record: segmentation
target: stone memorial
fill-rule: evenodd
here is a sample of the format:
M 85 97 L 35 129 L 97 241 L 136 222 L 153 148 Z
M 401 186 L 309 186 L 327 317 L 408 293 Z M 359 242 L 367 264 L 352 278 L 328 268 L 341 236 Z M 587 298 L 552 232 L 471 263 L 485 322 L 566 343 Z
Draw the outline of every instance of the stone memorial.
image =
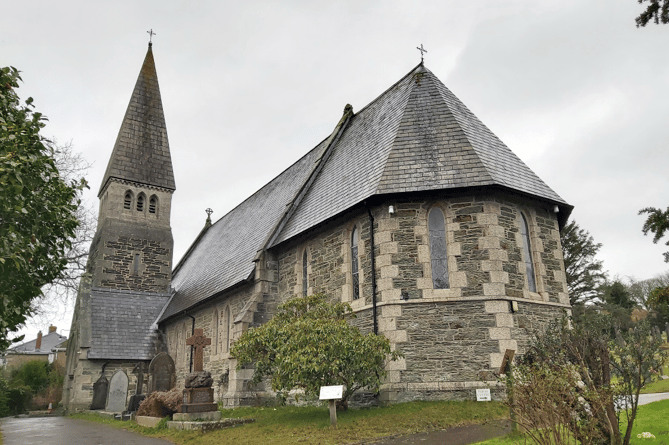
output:
M 654 325 L 652 329 L 652 334 L 655 339 L 661 341 L 662 339 L 661 331 L 659 327 L 656 325 Z
M 149 366 L 149 375 L 150 377 L 148 394 L 156 391 L 164 392 L 170 390 L 176 386 L 176 368 L 173 360 L 170 355 L 164 352 L 161 352 L 153 358 Z
M 112 377 L 109 383 L 109 390 L 105 410 L 109 412 L 120 413 L 125 410 L 127 401 L 128 385 L 129 382 L 128 377 L 123 370 L 117 370 Z
M 109 384 L 108 380 L 104 374 L 105 365 L 103 365 L 99 379 L 94 383 L 93 388 L 93 398 L 90 407 L 91 410 L 96 410 L 105 409 L 108 391 Z
M 139 361 L 135 366 L 132 372 L 137 375 L 136 387 L 135 394 L 131 396 L 128 405 L 127 412 L 135 412 L 138 410 L 139 406 L 146 396 L 143 394 L 144 380 L 144 375 L 145 363 Z
M 217 411 L 217 405 L 214 401 L 213 388 L 213 380 L 210 373 L 203 370 L 203 351 L 205 346 L 211 345 L 211 339 L 204 337 L 202 329 L 195 329 L 194 335 L 186 340 L 186 344 L 191 345 L 195 350 L 193 368 L 193 372 L 187 375 L 185 381 L 186 388 L 183 393 L 183 402 L 181 406 L 181 413 L 200 413 Z

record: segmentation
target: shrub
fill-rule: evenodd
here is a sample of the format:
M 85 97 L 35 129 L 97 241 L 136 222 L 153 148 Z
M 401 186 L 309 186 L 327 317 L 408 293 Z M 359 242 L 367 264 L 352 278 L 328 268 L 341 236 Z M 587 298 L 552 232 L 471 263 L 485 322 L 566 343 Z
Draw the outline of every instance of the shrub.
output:
M 174 388 L 166 392 L 153 392 L 140 403 L 137 414 L 141 416 L 160 417 L 170 416 L 179 410 L 183 398 L 182 391 L 177 388 Z
M 357 389 L 365 388 L 376 393 L 386 374 L 384 367 L 387 361 L 397 360 L 402 354 L 391 349 L 389 340 L 382 335 L 369 334 L 363 335 L 359 329 L 349 324 L 349 319 L 356 317 L 347 303 L 329 303 L 323 294 L 292 299 L 280 306 L 277 314 L 268 322 L 245 332 L 235 343 L 230 354 L 238 360 L 238 368 L 248 364 L 256 366 L 252 382 L 256 384 L 266 377 L 270 378 L 272 389 L 277 392 L 280 400 L 292 389 L 303 390 L 306 396 L 317 397 L 321 386 L 345 385 L 342 401 L 337 402 L 339 407 L 346 409 L 348 400 Z

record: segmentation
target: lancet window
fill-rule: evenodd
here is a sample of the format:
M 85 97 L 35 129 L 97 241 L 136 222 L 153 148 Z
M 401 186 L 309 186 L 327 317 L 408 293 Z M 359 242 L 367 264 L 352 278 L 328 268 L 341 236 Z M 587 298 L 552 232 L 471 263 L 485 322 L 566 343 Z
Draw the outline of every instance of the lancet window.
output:
M 443 212 L 437 207 L 431 209 L 428 215 L 428 223 L 430 246 L 432 280 L 434 289 L 445 289 L 449 287 L 448 262 L 445 223 Z
M 353 299 L 356 300 L 360 298 L 359 266 L 358 247 L 359 235 L 357 226 L 352 230 L 351 243 L 351 266 L 353 293 Z
M 536 283 L 535 272 L 531 250 L 531 242 L 529 228 L 525 215 L 521 212 L 521 232 L 523 243 L 523 259 L 525 263 L 526 272 L 528 283 L 528 289 L 532 292 L 537 292 Z

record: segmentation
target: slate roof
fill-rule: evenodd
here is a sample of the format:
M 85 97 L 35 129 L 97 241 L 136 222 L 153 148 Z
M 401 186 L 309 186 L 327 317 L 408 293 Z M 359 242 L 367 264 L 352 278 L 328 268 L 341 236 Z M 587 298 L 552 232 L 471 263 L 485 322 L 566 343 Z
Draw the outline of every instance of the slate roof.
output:
M 196 244 L 176 268 L 172 280 L 172 287 L 177 292 L 162 317 L 164 319 L 188 308 L 200 301 L 248 278 L 254 269 L 253 259 L 274 226 L 287 209 L 286 205 L 290 202 L 312 170 L 316 161 L 325 147 L 324 141 L 274 179 L 211 226 L 198 239 Z
M 8 353 L 15 353 L 39 355 L 45 355 L 50 353 L 52 349 L 58 347 L 67 341 L 67 337 L 61 335 L 56 332 L 52 332 L 42 336 L 41 346 L 39 350 L 35 350 L 37 339 L 25 342 L 8 350 Z
M 101 194 L 110 179 L 115 178 L 163 188 L 175 191 L 175 182 L 159 86 L 151 45 L 150 45 L 138 77 L 103 179 L 99 194 Z
M 258 250 L 278 245 L 376 195 L 487 186 L 501 187 L 543 199 L 568 211 L 572 208 L 536 175 L 450 92 L 432 72 L 420 64 L 376 99 L 348 120 L 338 138 L 330 137 L 217 222 L 199 237 L 174 271 L 172 285 L 177 292 L 161 319 L 165 319 L 249 278 L 254 269 L 253 261 Z M 313 176 L 299 192 L 313 171 Z
M 159 352 L 157 348 L 158 334 L 154 323 L 169 300 L 170 294 L 164 294 L 129 291 L 122 291 L 98 288 L 92 288 L 90 295 L 90 315 L 91 319 L 90 346 L 88 358 L 99 359 L 150 360 Z
M 418 65 L 415 69 L 370 104 L 355 115 L 328 162 L 273 244 L 278 244 L 334 216 L 374 195 L 494 185 L 502 186 L 559 204 L 567 204 L 535 174 L 452 94 L 435 75 L 422 65 Z

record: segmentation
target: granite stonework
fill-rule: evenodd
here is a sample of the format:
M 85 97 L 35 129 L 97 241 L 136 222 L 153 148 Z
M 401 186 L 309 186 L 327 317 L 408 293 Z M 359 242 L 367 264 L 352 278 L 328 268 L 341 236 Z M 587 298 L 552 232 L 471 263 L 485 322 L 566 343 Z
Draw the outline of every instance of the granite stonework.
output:
M 473 399 L 477 388 L 493 385 L 493 397 L 500 396 L 493 377 L 507 348 L 522 354 L 532 331 L 570 308 L 559 236 L 559 224 L 565 224 L 572 209 L 486 127 L 421 63 L 357 114 L 348 105 L 331 135 L 242 203 L 213 224 L 209 219 L 182 261 L 172 270 L 171 200 L 175 184 L 156 71 L 150 44 L 101 185 L 98 225 L 77 300 L 69 342 L 64 400 L 69 409 L 89 407 L 95 382 L 104 366 L 129 373 L 137 362 L 148 364 L 159 352 L 168 352 L 175 366 L 161 381 L 175 377 L 181 390 L 190 371 L 204 370 L 212 375 L 211 388 L 186 392 L 186 399 L 231 407 L 259 403 L 274 396 L 265 383 L 251 386 L 252 366 L 239 368 L 229 352 L 242 333 L 271 319 L 280 304 L 298 295 L 324 293 L 334 301 L 349 302 L 356 316 L 350 323 L 367 333 L 378 329 L 404 357 L 387 365 L 388 375 L 378 399 L 383 402 L 422 399 Z M 440 253 L 433 261 L 438 272 L 433 278 L 430 234 Z M 212 341 L 206 348 L 189 340 L 196 333 Z M 438 216 L 428 228 L 428 214 L 439 211 L 443 216 L 443 230 Z M 128 395 L 143 392 L 129 384 Z M 354 232 L 358 249 L 352 254 Z
M 522 354 L 532 333 L 569 309 L 557 219 L 550 209 L 533 201 L 508 195 L 494 194 L 485 197 L 457 196 L 447 200 L 438 196 L 420 201 L 393 200 L 373 207 L 378 328 L 405 357 L 389 364 L 387 380 L 381 388 L 380 401 L 389 403 L 420 399 L 475 400 L 475 388 L 492 387 L 492 399 L 501 398 L 504 390 L 497 387 L 495 377 L 506 349 L 513 349 Z M 324 293 L 333 299 L 351 303 L 357 317 L 350 322 L 365 332 L 373 331 L 370 240 L 370 218 L 366 211 L 354 211 L 300 238 L 276 247 L 258 262 L 257 276 L 266 280 L 228 295 L 210 306 L 194 312 L 195 326 L 214 336 L 215 317 L 226 304 L 231 308 L 234 334 L 230 333 L 231 342 L 243 331 L 270 318 L 279 304 L 303 293 L 303 254 L 307 253 L 307 294 Z M 208 353 L 205 347 L 205 369 L 229 385 L 227 389 L 217 389 L 214 397 L 229 406 L 254 403 L 273 396 L 263 382 L 254 388 L 248 385 L 253 369 L 235 369 L 237 364 L 226 355 Z M 433 289 L 427 215 L 436 205 L 445 215 L 450 288 Z M 188 372 L 189 356 L 181 353 L 192 328 L 191 319 L 183 318 L 167 324 L 168 340 L 177 357 L 177 374 L 184 375 Z M 528 218 L 537 292 L 528 292 L 520 229 L 520 212 Z M 352 230 L 357 226 L 359 230 L 360 298 L 353 300 L 350 247 Z M 512 300 L 518 304 L 518 311 L 512 312 Z M 394 213 L 388 213 L 388 205 L 393 205 Z M 240 305 L 248 297 L 246 306 Z
M 214 300 L 206 307 L 190 313 L 195 319 L 195 327 L 203 329 L 203 334 L 213 339 L 211 347 L 204 348 L 203 359 L 203 369 L 211 373 L 213 379 L 214 401 L 220 401 L 227 407 L 253 404 L 274 396 L 268 394 L 263 385 L 252 387 L 248 385 L 253 373 L 253 369 L 237 369 L 237 363 L 230 355 L 230 350 L 235 339 L 250 327 L 257 326 L 265 322 L 267 315 L 273 313 L 278 303 L 276 293 L 276 283 L 263 280 L 259 283 L 239 288 Z M 189 316 L 175 318 L 165 326 L 169 354 L 175 362 L 177 386 L 183 389 L 186 377 L 190 372 L 191 348 L 184 342 L 192 335 L 193 323 Z M 256 273 L 259 277 L 276 276 L 276 262 L 264 261 L 265 265 L 269 264 L 269 270 Z

